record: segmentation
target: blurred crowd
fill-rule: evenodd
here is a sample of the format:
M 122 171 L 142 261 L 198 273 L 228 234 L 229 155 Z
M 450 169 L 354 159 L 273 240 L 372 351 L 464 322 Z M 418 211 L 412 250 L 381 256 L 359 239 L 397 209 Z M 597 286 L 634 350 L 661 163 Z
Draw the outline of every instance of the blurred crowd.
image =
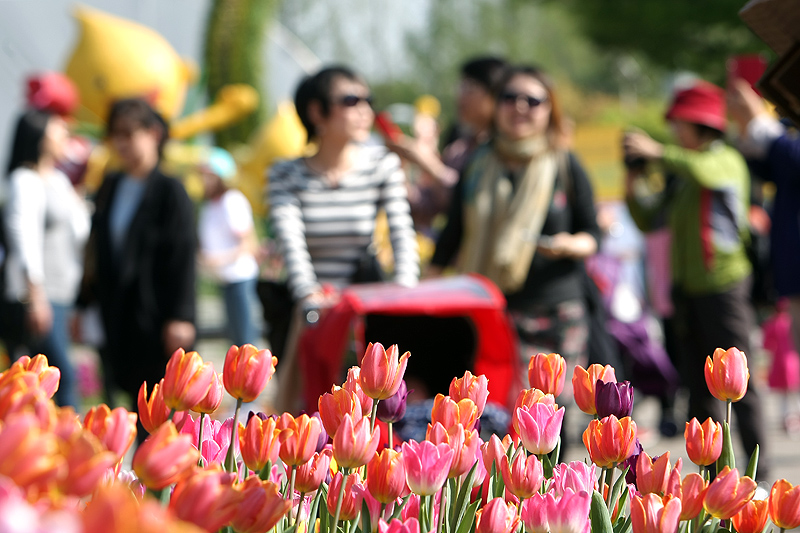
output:
M 143 98 L 115 101 L 109 112 L 104 137 L 120 165 L 92 195 L 66 177 L 62 163 L 69 137 L 68 123 L 55 109 L 28 109 L 18 117 L 2 188 L 0 337 L 10 358 L 43 352 L 62 373 L 56 400 L 63 405 L 79 405 L 70 352 L 89 316 L 98 316 L 101 334 L 92 339 L 101 357 L 107 399 L 120 389 L 134 400 L 143 381 L 151 388 L 162 377 L 167 358 L 178 348 L 190 349 L 196 343 L 196 292 L 198 272 L 206 273 L 220 288 L 232 344 L 257 344 L 264 333 L 277 357 L 288 357 L 304 323 L 319 320 L 347 285 L 390 281 L 406 287 L 452 273 L 477 273 L 491 280 L 506 296 L 508 316 L 519 340 L 520 369 L 537 353 L 561 353 L 571 365 L 610 364 L 640 392 L 661 401 L 660 433 L 672 437 L 690 417 L 724 419 L 703 380 L 705 360 L 717 348 L 737 347 L 749 355 L 762 348 L 751 343 L 760 327 L 771 358 L 767 383 L 783 394 L 786 431 L 800 432 L 800 361 L 800 143 L 792 127 L 776 118 L 746 80 L 730 79 L 726 90 L 699 79 L 675 89 L 665 115 L 674 139 L 666 145 L 633 128 L 622 139 L 625 161 L 624 200 L 597 202 L 586 170 L 572 148 L 573 124 L 560 107 L 558 89 L 545 71 L 531 65 L 512 65 L 497 57 L 478 57 L 461 65 L 455 125 L 443 130 L 430 106 L 420 105 L 404 132 L 388 113 L 376 114 L 367 80 L 346 66 L 330 66 L 301 80 L 293 102 L 313 150 L 305 157 L 277 162 L 268 172 L 268 219 L 256 221 L 247 199 L 236 187 L 237 163 L 223 148 L 209 147 L 199 168 L 204 190 L 203 200 L 195 206 L 180 181 L 161 172 L 160 162 L 170 127 Z M 751 380 L 748 395 L 734 405 L 743 446 L 749 455 L 760 444 L 764 472 L 769 466 L 759 380 Z M 414 399 L 423 400 L 437 394 L 421 381 L 408 383 Z M 675 397 L 681 387 L 688 391 L 688 413 L 675 413 Z M 265 263 L 281 275 L 261 280 Z M 772 197 L 762 195 L 764 182 L 775 184 Z

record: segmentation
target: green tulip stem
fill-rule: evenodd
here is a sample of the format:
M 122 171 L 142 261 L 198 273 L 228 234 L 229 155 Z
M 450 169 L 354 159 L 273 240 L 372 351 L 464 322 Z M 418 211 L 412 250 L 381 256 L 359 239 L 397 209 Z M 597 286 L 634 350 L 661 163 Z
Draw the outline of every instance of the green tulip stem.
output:
M 346 483 L 349 472 L 347 468 L 343 467 L 342 472 L 342 478 L 341 485 L 339 491 L 333 520 L 331 524 L 331 533 L 336 533 L 338 526 L 338 522 L 340 514 L 344 496 L 345 488 Z
M 442 486 L 440 496 L 440 501 L 438 521 L 437 526 L 436 533 L 441 533 L 443 525 L 445 512 L 445 492 L 448 484 L 446 481 Z M 432 504 L 432 508 L 434 507 Z
M 608 491 L 606 495 L 606 501 L 607 507 L 611 512 L 611 503 L 612 505 L 611 499 L 612 485 L 614 473 L 614 469 L 617 467 L 614 463 L 610 468 L 606 469 L 605 474 L 605 483 L 608 487 Z
M 377 411 L 379 400 L 375 399 L 373 403 L 373 405 L 370 420 L 370 432 L 374 431 L 377 415 Z
M 730 426 L 731 422 L 732 408 L 732 402 L 730 399 L 726 401 L 727 407 L 726 420 L 729 426 Z
M 392 421 L 387 423 L 388 429 L 388 441 L 389 449 L 394 449 L 393 444 L 393 425 Z
M 236 466 L 235 459 L 235 444 L 238 434 L 238 420 L 239 414 L 243 401 L 241 398 L 237 398 L 237 402 L 234 414 L 231 432 L 231 439 L 228 451 L 227 452 L 225 462 L 225 470 L 229 472 L 233 472 Z

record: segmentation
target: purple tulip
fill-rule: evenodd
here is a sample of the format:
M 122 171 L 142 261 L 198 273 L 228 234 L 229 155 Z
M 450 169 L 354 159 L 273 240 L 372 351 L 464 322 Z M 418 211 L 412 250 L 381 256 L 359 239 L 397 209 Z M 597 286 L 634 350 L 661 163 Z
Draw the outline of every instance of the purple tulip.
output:
M 404 417 L 406 409 L 407 399 L 409 392 L 405 380 L 401 380 L 400 385 L 396 393 L 392 396 L 378 403 L 377 412 L 377 418 L 386 423 L 396 423 Z
M 619 419 L 629 416 L 632 414 L 634 395 L 633 388 L 628 380 L 621 383 L 606 383 L 601 380 L 597 380 L 595 391 L 595 401 L 598 418 L 603 418 L 613 414 Z

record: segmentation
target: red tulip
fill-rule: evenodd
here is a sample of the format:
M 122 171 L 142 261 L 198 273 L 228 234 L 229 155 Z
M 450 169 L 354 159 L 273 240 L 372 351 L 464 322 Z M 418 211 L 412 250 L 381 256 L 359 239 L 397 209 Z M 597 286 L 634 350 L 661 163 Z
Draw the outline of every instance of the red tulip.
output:
M 477 417 L 477 407 L 473 401 L 465 398 L 457 402 L 453 400 L 450 396 L 445 396 L 441 394 L 437 394 L 435 398 L 431 413 L 431 423 L 434 424 L 437 422 L 441 423 L 445 428 L 449 428 L 459 424 L 470 430 L 474 428 Z
M 503 456 L 500 470 L 507 489 L 513 494 L 521 499 L 528 498 L 539 491 L 544 477 L 542 464 L 535 455 L 531 455 L 526 458 L 524 453 L 519 453 L 513 461 L 509 461 L 508 456 Z
M 750 500 L 737 514 L 732 517 L 731 521 L 736 529 L 737 533 L 762 533 L 769 518 L 768 500 Z
M 388 504 L 395 501 L 399 497 L 407 492 L 405 465 L 401 453 L 386 447 L 378 453 L 367 465 L 366 477 L 367 487 L 372 496 L 381 503 Z
M 235 531 L 239 533 L 261 533 L 271 530 L 292 506 L 292 502 L 282 497 L 276 484 L 270 481 L 262 481 L 256 476 L 251 476 L 240 486 L 241 500 L 236 513 L 231 523 Z
M 216 532 L 229 523 L 236 514 L 242 498 L 242 493 L 233 487 L 237 474 L 214 470 L 198 470 L 192 475 L 177 483 L 170 499 L 169 508 L 177 518 L 194 524 L 210 533 Z
M 717 348 L 712 357 L 707 357 L 704 371 L 707 385 L 712 395 L 722 401 L 739 401 L 746 394 L 748 381 L 750 377 L 745 354 L 734 347 L 727 350 Z
M 703 503 L 705 510 L 714 517 L 727 520 L 739 512 L 754 495 L 757 485 L 753 480 L 746 476 L 740 478 L 738 470 L 725 466 L 722 471 L 718 473 L 716 478 L 709 485 Z
M 192 436 L 187 434 L 179 434 L 173 422 L 166 422 L 140 445 L 133 457 L 133 469 L 144 485 L 154 490 L 164 489 L 190 473 L 196 465 L 200 457 L 200 453 L 194 446 Z
M 246 466 L 252 471 L 259 472 L 265 467 L 268 462 L 276 463 L 279 455 L 280 445 L 279 437 L 281 432 L 277 427 L 276 419 L 270 417 L 264 420 L 258 416 L 251 416 L 247 422 L 246 426 L 239 425 L 238 434 L 242 458 Z
M 274 373 L 278 358 L 272 356 L 270 350 L 258 350 L 254 345 L 246 344 L 240 347 L 232 346 L 226 354 L 223 371 L 223 380 L 224 386 L 228 393 L 235 398 L 240 399 L 244 402 L 252 402 L 259 396 Z
M 609 365 L 603 366 L 599 364 L 592 364 L 586 370 L 579 365 L 574 368 L 572 380 L 573 391 L 576 403 L 581 410 L 586 413 L 592 415 L 596 414 L 595 395 L 595 389 L 596 381 L 599 380 L 607 383 L 616 382 L 616 378 L 614 368 Z
M 361 405 L 356 394 L 342 388 L 334 386 L 331 393 L 325 393 L 321 395 L 318 401 L 318 407 L 321 420 L 326 432 L 331 436 L 335 436 L 345 414 L 349 414 L 353 420 L 360 420 L 366 413 L 362 412 Z
M 792 529 L 800 526 L 800 485 L 793 487 L 791 483 L 784 479 L 780 479 L 773 484 L 769 498 L 769 514 L 774 524 L 780 528 L 787 529 Z
M 686 451 L 692 463 L 702 466 L 712 465 L 719 457 L 722 451 L 723 437 L 722 426 L 718 422 L 714 422 L 710 417 L 701 425 L 695 417 L 691 421 L 686 423 L 684 435 L 686 444 Z
M 345 483 L 345 489 L 343 493 L 339 519 L 345 521 L 354 519 L 360 513 L 363 496 L 363 485 L 359 483 L 359 479 L 357 475 L 349 475 Z M 340 492 L 343 477 L 342 472 L 337 472 L 333 477 L 329 488 L 326 503 L 329 513 L 334 516 Z
M 531 357 L 528 369 L 528 375 L 530 386 L 540 390 L 547 394 L 552 394 L 556 397 L 561 394 L 565 384 L 566 368 L 566 362 L 561 355 L 553 353 L 548 354 L 540 353 Z
M 309 461 L 304 464 L 297 467 L 294 490 L 301 493 L 308 493 L 317 490 L 322 482 L 326 479 L 333 452 L 329 449 L 325 449 L 321 452 L 315 453 Z
M 223 383 L 223 375 L 220 373 L 212 373 L 211 385 L 208 392 L 201 401 L 192 408 L 192 410 L 198 413 L 211 414 L 218 410 L 222 402 L 224 390 Z
M 214 373 L 212 365 L 204 362 L 198 353 L 193 351 L 187 353 L 180 347 L 172 355 L 167 365 L 163 383 L 163 394 L 166 405 L 176 411 L 185 411 L 191 409 L 200 402 L 206 396 L 212 383 Z
M 147 383 L 143 382 L 139 390 L 137 405 L 138 409 L 139 419 L 146 431 L 151 434 L 155 432 L 158 428 L 169 419 L 170 409 L 166 404 L 163 397 L 163 378 L 158 384 L 154 385 L 149 400 L 147 394 Z
M 583 434 L 583 442 L 589 453 L 593 463 L 601 467 L 611 467 L 627 459 L 633 451 L 636 439 L 637 428 L 635 422 L 628 416 L 620 420 L 612 415 L 601 420 L 592 420 Z
M 98 437 L 106 449 L 114 453 L 119 461 L 123 457 L 133 443 L 137 433 L 137 414 L 129 412 L 122 407 L 116 408 L 112 411 L 107 405 L 101 404 L 100 406 L 92 407 L 85 417 L 83 424 L 85 428 Z
M 284 463 L 289 466 L 298 466 L 310 460 L 316 450 L 317 441 L 322 427 L 321 419 L 303 414 L 295 418 L 285 412 L 278 421 L 277 426 L 280 430 L 279 439 L 281 444 L 279 452 L 279 456 Z
M 397 345 L 393 345 L 386 351 L 381 343 L 370 343 L 360 364 L 361 369 L 359 382 L 362 389 L 367 396 L 377 400 L 387 399 L 396 393 L 404 376 L 410 352 L 406 352 L 400 357 Z
M 673 496 L 667 496 L 663 498 L 659 495 L 651 493 L 643 496 L 634 495 L 631 504 L 631 517 L 633 529 L 633 533 L 675 533 L 678 527 L 681 508 L 681 501 Z
M 511 533 L 515 532 L 521 520 L 517 513 L 516 505 L 510 503 L 506 504 L 502 497 L 493 499 L 476 513 L 476 533 Z
M 452 399 L 457 402 L 463 399 L 471 399 L 477 408 L 477 415 L 479 418 L 482 414 L 489 394 L 488 387 L 488 378 L 484 375 L 474 376 L 470 371 L 466 371 L 462 378 L 453 378 L 449 388 L 449 394 Z
M 354 468 L 364 466 L 375 455 L 380 439 L 380 430 L 376 427 L 370 433 L 370 421 L 368 417 L 363 417 L 355 423 L 350 415 L 346 414 L 333 440 L 333 455 L 339 465 L 346 468 Z

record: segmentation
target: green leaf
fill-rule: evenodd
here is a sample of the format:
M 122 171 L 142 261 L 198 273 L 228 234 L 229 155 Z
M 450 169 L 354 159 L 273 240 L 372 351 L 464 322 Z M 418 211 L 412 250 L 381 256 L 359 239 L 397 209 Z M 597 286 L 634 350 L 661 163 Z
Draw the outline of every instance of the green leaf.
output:
M 468 533 L 471 531 L 477 510 L 481 500 L 478 500 L 469 505 L 467 508 L 464 516 L 458 525 L 456 529 L 455 533 Z
M 590 511 L 591 527 L 592 533 L 613 533 L 613 530 L 609 513 L 604 500 L 601 494 L 595 490 L 592 495 L 591 507 Z
M 757 472 L 758 463 L 760 454 L 760 449 L 758 444 L 757 444 L 750 458 L 747 469 L 745 475 L 755 480 Z
M 722 451 L 716 463 L 717 472 L 720 472 L 725 466 L 729 466 L 731 469 L 735 468 L 735 458 L 733 450 L 730 428 L 727 422 L 723 422 L 723 442 Z

